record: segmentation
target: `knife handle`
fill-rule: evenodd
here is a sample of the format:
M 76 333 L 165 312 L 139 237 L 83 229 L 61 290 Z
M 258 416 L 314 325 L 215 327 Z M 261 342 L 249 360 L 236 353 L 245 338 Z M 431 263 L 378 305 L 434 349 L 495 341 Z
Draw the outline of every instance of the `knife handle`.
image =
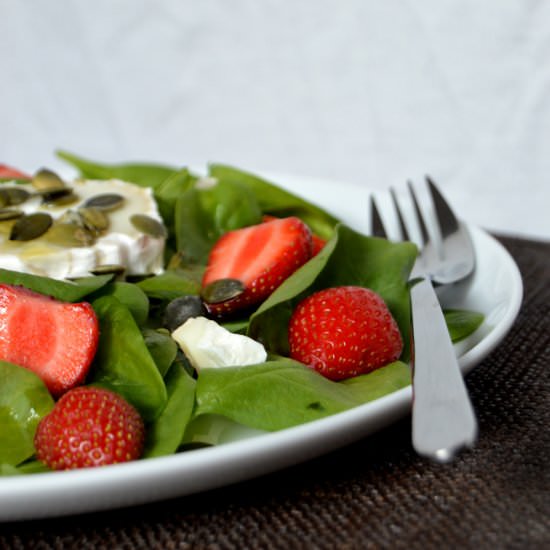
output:
M 418 453 L 439 462 L 449 462 L 460 449 L 474 445 L 477 435 L 477 421 L 465 385 L 437 295 L 429 278 L 425 277 L 411 287 L 412 333 L 413 398 L 412 411 L 412 434 L 413 446 Z

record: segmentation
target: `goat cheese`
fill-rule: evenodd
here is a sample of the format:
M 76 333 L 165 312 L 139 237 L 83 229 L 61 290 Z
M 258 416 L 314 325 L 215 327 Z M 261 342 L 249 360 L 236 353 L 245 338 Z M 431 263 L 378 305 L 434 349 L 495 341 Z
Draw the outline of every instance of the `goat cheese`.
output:
M 77 180 L 65 184 L 73 190 L 77 197 L 75 202 L 65 206 L 59 206 L 54 203 L 44 204 L 31 184 L 18 184 L 17 188 L 27 190 L 31 197 L 15 207 L 25 214 L 40 212 L 47 212 L 55 221 L 70 210 L 75 211 L 82 207 L 87 200 L 98 195 L 115 193 L 123 197 L 124 201 L 120 207 L 108 213 L 109 226 L 89 246 L 65 246 L 57 244 L 48 238 L 48 231 L 41 237 L 26 241 L 10 240 L 10 231 L 14 221 L 0 221 L 0 267 L 7 269 L 59 279 L 89 275 L 91 271 L 101 265 L 114 264 L 124 267 L 127 275 L 150 274 L 160 273 L 163 268 L 163 257 L 165 238 L 156 238 L 142 232 L 133 225 L 130 219 L 133 214 L 144 214 L 160 222 L 162 221 L 151 189 L 118 180 L 101 181 L 89 180 Z M 2 184 L 1 188 L 10 184 Z
M 189 319 L 172 333 L 172 337 L 176 341 L 191 363 L 193 367 L 199 370 L 203 368 L 215 368 L 231 366 L 242 366 L 256 364 L 264 362 L 268 356 L 262 344 L 244 335 L 232 333 L 214 321 L 203 317 L 196 317 Z

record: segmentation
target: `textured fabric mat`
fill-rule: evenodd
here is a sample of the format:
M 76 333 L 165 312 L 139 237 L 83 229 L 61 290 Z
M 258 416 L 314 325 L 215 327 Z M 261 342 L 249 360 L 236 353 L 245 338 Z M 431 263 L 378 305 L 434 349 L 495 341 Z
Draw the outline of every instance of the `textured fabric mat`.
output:
M 527 549 L 550 548 L 550 329 L 550 244 L 509 237 L 499 237 L 519 264 L 525 284 L 524 302 L 518 320 L 503 344 L 466 377 L 480 425 L 479 441 L 474 450 L 463 453 L 455 463 L 438 466 L 416 456 L 410 445 L 410 417 L 379 433 L 316 460 L 271 475 L 215 491 L 144 506 L 75 517 L 0 525 L 0 548 L 106 548 L 236 548 L 345 548 L 456 548 Z

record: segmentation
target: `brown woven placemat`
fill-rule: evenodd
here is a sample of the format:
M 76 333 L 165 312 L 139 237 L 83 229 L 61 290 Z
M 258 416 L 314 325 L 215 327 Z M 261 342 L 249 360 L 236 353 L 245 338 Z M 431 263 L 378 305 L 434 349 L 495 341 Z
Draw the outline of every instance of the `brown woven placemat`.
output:
M 520 265 L 525 287 L 524 302 L 517 322 L 503 344 L 466 377 L 481 428 L 477 448 L 462 454 L 455 463 L 439 466 L 415 456 L 410 443 L 410 418 L 404 419 L 386 430 L 326 456 L 263 478 L 207 493 L 144 506 L 75 517 L 0 525 L 0 548 L 106 548 L 233 548 L 237 549 L 256 548 L 458 548 L 525 549 L 550 548 L 550 323 L 550 244 L 511 237 L 499 237 Z

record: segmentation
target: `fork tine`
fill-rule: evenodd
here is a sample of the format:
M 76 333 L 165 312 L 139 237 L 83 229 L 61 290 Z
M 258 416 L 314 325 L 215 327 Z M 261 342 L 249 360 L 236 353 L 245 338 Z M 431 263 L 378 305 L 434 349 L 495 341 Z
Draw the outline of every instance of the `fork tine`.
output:
M 422 243 L 421 244 L 422 247 L 428 243 L 430 239 L 428 231 L 426 225 L 424 221 L 424 217 L 420 208 L 414 188 L 412 182 L 409 180 L 407 183 L 409 191 L 413 204 L 420 231 Z
M 410 241 L 411 239 L 405 223 L 394 188 L 390 188 L 390 193 L 392 200 L 397 216 L 399 226 L 401 234 L 403 240 Z
M 426 176 L 426 180 L 432 200 L 443 240 L 458 229 L 458 222 L 454 214 L 449 205 L 433 181 L 429 176 Z
M 380 213 L 377 207 L 375 202 L 374 197 L 371 196 L 370 200 L 371 214 L 371 235 L 374 236 L 384 238 L 388 238 Z

